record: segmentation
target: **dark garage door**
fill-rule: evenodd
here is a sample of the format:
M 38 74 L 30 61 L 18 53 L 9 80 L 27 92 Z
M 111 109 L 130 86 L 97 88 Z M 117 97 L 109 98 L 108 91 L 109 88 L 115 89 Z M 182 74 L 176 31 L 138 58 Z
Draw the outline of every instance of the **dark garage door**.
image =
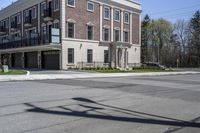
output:
M 42 52 L 42 67 L 43 69 L 58 70 L 60 69 L 59 64 L 59 51 L 46 51 Z
M 22 67 L 22 53 L 13 53 L 12 56 L 12 67 L 14 67 L 18 68 Z
M 30 69 L 37 68 L 38 68 L 38 53 L 36 52 L 32 52 L 28 53 L 25 53 L 25 67 L 28 68 L 32 68 Z

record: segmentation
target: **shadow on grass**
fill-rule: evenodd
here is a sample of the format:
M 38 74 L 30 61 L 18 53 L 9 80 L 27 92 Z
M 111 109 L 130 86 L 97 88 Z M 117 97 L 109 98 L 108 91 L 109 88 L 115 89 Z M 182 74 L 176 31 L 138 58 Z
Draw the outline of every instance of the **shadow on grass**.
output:
M 60 106 L 58 107 L 62 109 L 67 111 L 58 111 L 46 109 L 33 105 L 30 103 L 25 103 L 25 105 L 26 105 L 32 108 L 33 109 L 28 109 L 27 112 L 39 113 L 57 115 L 71 116 L 75 117 L 90 118 L 97 119 L 114 121 L 129 122 L 133 123 L 150 124 L 163 125 L 170 126 L 187 127 L 191 127 L 200 128 L 200 123 L 192 122 L 188 121 L 184 121 L 177 119 L 151 114 L 135 111 L 130 110 L 112 106 L 99 103 L 89 99 L 78 97 L 77 98 L 73 98 L 73 100 L 80 102 L 84 102 L 85 103 L 94 105 L 96 106 L 91 106 L 79 104 L 77 104 L 81 107 L 87 108 L 89 110 L 83 111 L 73 110 L 69 108 L 67 108 L 63 106 Z M 128 117 L 116 116 L 100 112 L 102 110 L 108 110 L 108 108 L 114 111 L 118 112 L 135 116 L 138 115 L 149 117 L 151 118 L 132 117 Z M 90 113 L 88 112 L 94 112 L 99 114 Z M 97 105 L 102 107 L 96 107 Z

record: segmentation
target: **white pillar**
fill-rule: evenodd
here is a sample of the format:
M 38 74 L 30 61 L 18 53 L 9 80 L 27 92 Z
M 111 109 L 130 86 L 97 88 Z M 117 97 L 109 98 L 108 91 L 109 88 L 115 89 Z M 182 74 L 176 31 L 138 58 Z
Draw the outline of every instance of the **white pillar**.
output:
M 133 33 L 133 21 L 132 12 L 130 15 L 130 44 L 132 44 L 133 43 L 132 39 L 133 35 L 132 37 Z
M 104 5 L 100 4 L 100 41 L 103 41 L 103 36 L 102 38 L 103 34 L 103 6 Z
M 123 36 L 125 35 L 123 35 L 124 31 L 124 12 L 125 11 L 121 10 L 121 39 L 122 43 L 124 40 Z
M 65 38 L 66 36 L 66 15 L 65 17 L 66 13 L 66 0 L 61 0 L 60 3 L 60 10 L 61 18 L 60 22 L 61 26 L 60 25 L 61 31 L 61 44 L 62 42 L 62 38 Z
M 112 42 L 115 40 L 113 39 L 114 37 L 113 33 L 114 29 L 114 10 L 112 6 L 111 8 L 111 42 Z

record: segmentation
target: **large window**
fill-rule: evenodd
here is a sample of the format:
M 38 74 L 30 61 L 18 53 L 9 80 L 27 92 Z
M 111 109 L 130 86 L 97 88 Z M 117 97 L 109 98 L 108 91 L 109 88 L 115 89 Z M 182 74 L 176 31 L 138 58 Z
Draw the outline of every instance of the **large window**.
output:
M 119 23 L 120 19 L 120 11 L 119 10 L 115 10 L 114 18 L 116 22 L 117 20 Z
M 109 41 L 109 29 L 108 28 L 104 28 L 104 41 Z
M 68 26 L 68 38 L 74 38 L 75 36 L 75 24 L 74 23 L 70 23 L 69 21 Z
M 110 8 L 109 7 L 105 7 L 104 10 L 104 19 L 110 19 Z
M 91 2 L 87 2 L 87 10 L 93 12 L 94 10 L 94 3 Z
M 87 61 L 88 63 L 92 63 L 93 61 L 93 50 L 92 49 L 88 49 L 87 52 Z
M 68 51 L 68 62 L 69 64 L 73 64 L 74 62 L 74 49 L 73 48 L 69 48 Z
M 33 7 L 31 10 L 32 19 L 35 19 L 37 17 L 36 14 L 36 7 Z
M 115 38 L 116 43 L 118 41 L 120 41 L 120 30 L 115 30 L 114 32 Z
M 108 50 L 104 50 L 104 63 L 109 63 L 109 51 Z
M 129 32 L 125 31 L 124 32 L 124 42 L 129 42 Z
M 18 14 L 17 17 L 17 23 L 20 24 L 21 22 L 21 14 Z
M 44 1 L 41 5 L 41 16 L 44 16 L 44 11 L 47 7 L 46 3 Z
M 124 15 L 124 22 L 128 24 L 129 22 L 129 13 L 125 12 Z
M 87 32 L 88 40 L 93 40 L 93 26 L 89 26 L 88 24 L 87 28 Z
M 75 7 L 75 0 L 67 0 L 67 5 L 73 7 Z

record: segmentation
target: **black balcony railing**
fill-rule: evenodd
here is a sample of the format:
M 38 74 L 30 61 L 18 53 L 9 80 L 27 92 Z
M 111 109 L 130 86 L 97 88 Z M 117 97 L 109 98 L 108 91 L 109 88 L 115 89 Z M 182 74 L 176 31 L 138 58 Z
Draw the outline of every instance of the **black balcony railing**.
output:
M 0 26 L 0 32 L 6 32 L 6 30 L 5 26 Z
M 48 8 L 44 10 L 44 18 L 48 17 L 52 17 L 52 10 L 49 8 Z
M 15 28 L 13 29 L 17 28 L 17 23 L 14 21 L 12 21 L 11 24 L 11 28 Z
M 32 22 L 32 17 L 30 16 L 26 16 L 25 19 L 24 23 L 27 24 L 31 24 Z

